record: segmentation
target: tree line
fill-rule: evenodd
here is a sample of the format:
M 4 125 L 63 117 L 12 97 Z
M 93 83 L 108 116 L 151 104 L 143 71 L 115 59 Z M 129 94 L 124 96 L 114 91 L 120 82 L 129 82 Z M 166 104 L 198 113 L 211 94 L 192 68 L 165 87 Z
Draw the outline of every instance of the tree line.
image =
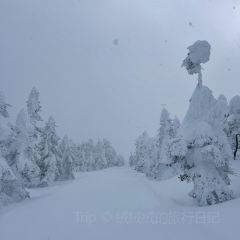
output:
M 39 98 L 39 93 L 37 89 L 33 87 L 26 103 L 26 109 L 22 109 L 17 116 L 16 123 L 0 124 L 0 205 L 7 204 L 11 202 L 19 201 L 29 197 L 29 192 L 25 189 L 36 187 L 45 187 L 51 185 L 54 181 L 75 179 L 75 172 L 91 171 L 116 166 L 121 166 L 125 163 L 123 157 L 117 153 L 109 141 L 105 139 L 99 139 L 96 143 L 91 139 L 80 144 L 76 144 L 66 136 L 60 138 L 57 133 L 55 119 L 51 117 L 43 124 L 43 120 L 41 114 L 41 106 Z M 0 118 L 9 118 L 8 108 L 11 106 L 5 100 L 4 95 L 0 93 Z

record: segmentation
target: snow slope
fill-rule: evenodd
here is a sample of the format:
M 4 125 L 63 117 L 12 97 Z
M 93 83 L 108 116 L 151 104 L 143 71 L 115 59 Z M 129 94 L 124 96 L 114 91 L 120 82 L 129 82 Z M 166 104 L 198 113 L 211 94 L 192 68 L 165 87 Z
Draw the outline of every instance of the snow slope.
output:
M 116 240 L 141 239 L 192 239 L 197 240 L 220 239 L 237 239 L 240 214 L 239 208 L 240 198 L 225 203 L 209 207 L 197 207 L 187 194 L 192 186 L 181 182 L 176 178 L 160 182 L 148 181 L 145 176 L 125 167 L 120 168 L 113 168 L 100 171 L 79 174 L 76 180 L 59 183 L 51 187 L 31 190 L 31 199 L 21 203 L 13 205 L 0 211 L 0 240 L 73 240 L 112 239 Z M 240 193 L 240 176 L 234 176 L 232 187 Z M 234 162 L 234 167 L 240 170 L 240 162 Z

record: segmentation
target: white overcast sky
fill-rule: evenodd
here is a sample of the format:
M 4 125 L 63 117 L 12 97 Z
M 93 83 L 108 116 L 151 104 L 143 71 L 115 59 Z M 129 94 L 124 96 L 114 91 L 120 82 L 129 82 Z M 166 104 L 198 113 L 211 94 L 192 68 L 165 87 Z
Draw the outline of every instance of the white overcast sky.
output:
M 223 93 L 229 98 L 240 93 L 240 5 L 239 0 L 0 0 L 0 89 L 5 95 L 9 103 L 13 105 L 10 111 L 13 120 L 20 109 L 24 107 L 29 92 L 33 86 L 38 88 L 43 109 L 42 114 L 46 120 L 50 114 L 56 119 L 60 136 L 67 134 L 77 142 L 91 138 L 95 139 L 104 137 L 110 139 L 118 151 L 126 156 L 133 148 L 134 139 L 145 129 L 151 134 L 155 134 L 159 124 L 159 120 L 162 104 L 166 104 L 171 114 L 183 118 L 188 106 L 188 101 L 196 84 L 196 77 L 188 76 L 181 64 L 187 53 L 187 47 L 197 40 L 208 40 L 212 46 L 210 62 L 204 65 L 203 82 L 211 88 L 215 96 Z

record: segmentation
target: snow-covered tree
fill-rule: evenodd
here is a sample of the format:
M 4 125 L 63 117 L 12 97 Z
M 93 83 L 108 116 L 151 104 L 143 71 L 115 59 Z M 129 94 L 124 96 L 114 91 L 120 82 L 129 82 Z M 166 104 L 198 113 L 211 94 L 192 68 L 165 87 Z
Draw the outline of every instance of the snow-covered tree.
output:
M 69 139 L 69 145 L 71 153 L 72 158 L 74 165 L 74 171 L 80 171 L 80 170 L 82 166 L 82 156 L 80 155 L 81 151 L 80 153 L 78 146 L 79 147 L 77 144 L 76 145 L 72 139 Z
M 38 166 L 37 167 L 37 162 L 40 158 L 38 148 L 41 132 L 41 128 L 37 127 L 37 122 L 42 121 L 42 119 L 40 115 L 41 107 L 39 99 L 39 92 L 34 87 L 31 91 L 27 101 L 27 115 L 24 109 L 19 114 L 16 121 L 16 126 L 11 126 L 11 132 L 10 140 L 11 138 L 10 151 L 8 154 L 8 160 L 13 167 L 14 172 L 16 172 L 16 167 L 18 168 L 17 171 L 20 175 L 24 183 L 28 187 L 33 187 L 39 184 L 40 180 L 40 170 Z
M 120 167 L 123 166 L 124 166 L 125 162 L 124 157 L 121 155 L 117 155 L 117 162 L 116 166 Z
M 78 172 L 83 171 L 87 171 L 87 165 L 86 160 L 84 156 L 85 155 L 84 151 L 84 147 L 83 144 L 77 144 L 79 145 L 75 145 L 74 149 L 73 149 L 75 157 L 75 171 Z
M 23 184 L 19 180 L 14 174 L 11 169 L 2 156 L 0 156 L 0 206 L 5 205 L 9 203 L 20 201 L 24 199 L 29 197 L 29 193 L 24 189 Z
M 103 169 L 107 167 L 108 165 L 108 164 L 105 154 L 105 150 L 103 142 L 100 140 L 98 140 L 96 145 L 94 149 L 94 163 L 95 169 Z
M 8 107 L 12 106 L 11 105 L 5 102 L 5 98 L 3 94 L 3 93 L 0 92 L 0 114 L 1 116 L 6 118 L 10 116 L 9 115 L 7 108 L 8 110 Z
M 4 157 L 7 153 L 8 144 L 6 139 L 7 139 L 9 133 L 4 125 L 3 127 L 0 121 L 0 154 L 0 155 Z M 0 119 L 1 121 L 1 118 L 7 118 L 9 117 L 8 108 L 10 106 L 9 104 L 5 102 L 5 98 L 3 94 L 3 93 L 0 92 Z
M 207 41 L 203 40 L 205 41 L 198 40 L 192 45 L 188 47 L 189 52 L 188 52 L 187 56 L 184 60 L 182 64 L 182 66 L 186 68 L 186 69 L 190 75 L 197 74 L 198 76 L 198 85 L 201 86 L 202 84 L 202 69 L 201 64 L 204 63 L 208 62 L 210 57 L 210 52 L 211 48 L 210 44 Z
M 231 154 L 229 145 L 226 136 L 223 131 L 222 122 L 225 111 L 221 106 L 224 105 L 222 99 L 217 100 L 214 98 L 210 89 L 202 85 L 201 70 L 201 63 L 205 63 L 209 59 L 210 53 L 210 45 L 204 41 L 197 41 L 195 44 L 188 48 L 190 52 L 185 60 L 183 65 L 189 70 L 194 69 L 193 73 L 197 73 L 199 76 L 199 82 L 191 98 L 189 108 L 176 138 L 172 140 L 172 143 L 169 148 L 169 154 L 172 159 L 180 164 L 183 172 L 180 176 L 181 180 L 186 180 L 193 183 L 194 187 L 190 194 L 194 198 L 195 198 L 200 206 L 205 205 L 209 205 L 219 203 L 230 199 L 233 197 L 233 193 L 227 187 L 230 183 L 228 175 L 231 172 L 229 160 L 231 159 Z M 190 53 L 192 49 L 195 53 Z M 192 54 L 195 58 L 191 58 Z M 194 66 L 196 62 L 196 69 Z
M 135 157 L 131 151 L 129 159 L 129 166 L 131 167 L 135 167 L 136 163 L 136 161 Z
M 238 154 L 236 154 L 240 151 L 236 152 L 237 148 L 239 147 L 240 148 L 240 143 L 239 143 L 240 137 L 237 135 L 240 134 L 240 96 L 236 95 L 238 96 L 234 96 L 230 101 L 229 106 L 229 113 L 227 117 L 227 119 L 224 130 L 225 130 L 226 133 L 230 144 L 231 145 L 232 153 L 235 157 L 236 159 L 240 159 L 240 155 Z M 237 144 L 239 144 L 239 145 L 238 147 Z
M 175 165 L 171 158 L 169 158 L 169 145 L 171 144 L 171 140 L 176 136 L 177 130 L 178 130 L 180 126 L 180 122 L 176 116 L 174 119 L 171 119 L 169 114 L 165 107 L 162 111 L 160 119 L 160 126 L 158 134 L 157 153 L 157 159 L 156 156 L 152 162 L 152 163 L 147 175 L 155 179 L 161 180 L 164 179 L 171 177 L 177 174 L 178 172 L 178 166 Z M 154 147 L 152 151 L 157 151 L 154 149 Z
M 31 121 L 34 126 L 36 125 L 36 122 L 41 121 L 42 121 L 42 117 L 40 116 L 41 108 L 40 102 L 39 99 L 39 94 L 38 90 L 34 87 L 33 87 L 30 93 L 29 97 L 27 101 L 27 110 Z
M 135 143 L 135 151 L 133 156 L 135 164 L 135 166 L 134 166 L 136 171 L 142 172 L 144 173 L 146 169 L 146 167 L 147 151 L 148 145 L 149 137 L 147 132 L 145 131 L 138 137 Z
M 102 169 L 115 166 L 123 166 L 124 164 L 124 158 L 120 155 L 117 154 L 117 153 L 109 141 L 105 139 L 101 140 L 99 139 L 95 145 L 92 139 L 90 139 L 90 140 L 81 144 L 76 147 L 74 151 L 75 153 L 75 165 L 76 171 L 90 171 Z
M 57 159 L 59 154 L 58 151 L 58 145 L 59 137 L 57 136 L 56 129 L 56 125 L 55 120 L 51 117 L 50 117 L 47 122 L 44 128 L 42 129 L 40 137 L 40 141 L 38 146 L 39 158 L 37 162 L 38 165 L 40 169 L 40 176 L 41 186 L 46 186 L 52 183 L 56 178 L 58 174 Z
M 69 140 L 67 136 L 65 136 L 62 140 L 60 144 L 60 149 L 61 155 L 60 162 L 58 165 L 58 180 L 67 180 L 74 179 L 74 163 L 71 150 L 70 147 Z
M 11 202 L 20 201 L 29 196 L 28 192 L 24 189 L 23 185 L 16 176 L 13 172 L 10 167 L 7 163 L 4 157 L 4 156 L 8 150 L 8 146 L 6 140 L 7 135 L 6 132 L 7 132 L 5 128 L 1 126 L 1 123 L 0 126 L 0 205 L 3 204 L 7 204 Z M 9 116 L 7 109 L 10 105 L 6 103 L 4 98 L 2 94 L 0 94 L 0 117 L 5 117 L 5 118 Z
M 106 162 L 107 160 L 107 167 L 108 167 L 118 166 L 119 162 L 118 164 L 118 158 L 116 150 L 114 149 L 110 142 L 111 141 L 109 141 L 105 139 L 103 139 L 103 145 L 105 156 Z
M 155 178 L 155 174 L 154 170 L 156 167 L 158 163 L 159 151 L 159 139 L 156 137 L 149 137 L 147 142 L 146 140 L 146 151 L 144 164 L 145 166 L 144 171 L 146 175 L 147 176 L 151 178 Z
M 158 142 L 159 148 L 161 147 L 164 137 L 166 134 L 167 128 L 169 128 L 170 120 L 171 122 L 170 118 L 169 113 L 166 109 L 167 108 L 163 108 L 161 113 L 160 120 L 160 127 L 158 133 Z
M 35 149 L 35 145 L 33 144 L 31 124 L 29 122 L 28 116 L 25 110 L 23 108 L 19 113 L 16 120 L 16 126 L 11 126 L 11 132 L 8 137 L 9 145 L 8 153 L 6 156 L 6 158 L 13 171 L 23 182 L 26 187 L 34 187 L 38 185 L 40 180 L 40 170 L 36 163 L 36 156 L 34 155 Z
M 171 140 L 175 137 L 180 126 L 180 122 L 176 116 L 174 119 L 170 118 L 169 112 L 164 108 L 162 109 L 160 120 L 160 127 L 158 133 L 156 137 L 149 137 L 145 131 L 136 141 L 135 146 L 135 150 L 134 154 L 131 154 L 129 161 L 130 166 L 135 168 L 136 171 L 144 172 L 147 176 L 151 178 L 160 180 L 172 177 L 178 173 L 178 165 L 175 164 L 169 156 L 169 152 L 168 151 Z
M 82 144 L 82 146 L 84 154 L 84 163 L 86 171 L 91 171 L 96 170 L 94 164 L 94 158 L 93 154 L 94 150 L 94 143 L 92 139 L 89 139 L 88 141 Z
M 163 109 L 161 115 L 160 121 L 159 138 L 159 159 L 161 159 L 161 162 L 164 163 L 168 163 L 167 154 L 167 150 L 170 139 L 171 139 L 176 136 L 177 131 L 180 125 L 180 122 L 176 116 L 173 121 L 172 119 L 171 119 L 167 110 L 165 109 Z
M 181 125 L 179 118 L 176 116 L 175 117 L 173 120 L 172 125 L 173 131 L 173 135 L 171 136 L 176 136 L 177 132 Z

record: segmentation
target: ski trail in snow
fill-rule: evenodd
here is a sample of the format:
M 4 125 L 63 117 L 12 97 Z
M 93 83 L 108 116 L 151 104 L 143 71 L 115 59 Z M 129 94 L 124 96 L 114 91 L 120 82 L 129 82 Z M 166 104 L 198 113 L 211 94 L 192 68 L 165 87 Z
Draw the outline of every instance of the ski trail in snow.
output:
M 142 185 L 143 186 L 145 187 L 147 192 L 151 195 L 158 201 L 159 205 L 158 209 L 161 209 L 161 202 L 165 197 L 161 194 L 156 191 L 152 186 L 151 183 L 150 185 L 151 180 L 149 180 L 142 174 L 137 174 L 137 178 Z M 167 205 L 164 205 L 164 209 L 166 210 Z
M 149 181 L 145 176 L 125 167 L 121 167 L 86 173 L 80 173 L 75 181 L 64 182 L 48 188 L 36 189 L 31 190 L 33 198 L 24 202 L 10 206 L 0 213 L 0 240 L 42 240 L 46 239 L 55 240 L 97 240 L 101 239 L 108 240 L 129 240 L 162 239 L 166 240 L 185 239 L 205 240 L 216 239 L 221 240 L 226 238 L 233 239 L 238 228 L 239 211 L 234 210 L 239 206 L 239 199 L 234 200 L 221 205 L 221 207 L 217 206 L 201 208 L 191 205 L 191 201 L 187 194 L 191 186 L 184 185 L 177 178 L 159 182 L 153 181 Z M 220 222 L 204 224 L 196 222 L 189 224 L 185 222 L 173 224 L 166 218 L 170 212 L 184 214 L 191 214 L 196 217 L 200 213 L 215 213 L 219 214 Z M 164 218 L 158 218 L 164 216 Z
M 114 168 L 106 170 L 80 174 L 77 180 L 57 185 L 49 188 L 37 189 L 32 190 L 33 195 L 33 199 L 14 205 L 10 210 L 5 212 L 0 218 L 0 239 L 8 240 L 9 239 L 21 239 L 28 240 L 32 239 L 36 240 L 41 239 L 76 239 L 81 235 L 81 231 L 91 235 L 91 231 L 86 231 L 92 225 L 96 227 L 96 234 L 99 230 L 99 224 L 104 230 L 109 225 L 114 229 L 120 227 L 123 223 L 125 216 L 130 215 L 147 212 L 156 209 L 159 204 L 158 200 L 149 191 L 135 176 L 135 172 L 127 168 Z M 80 224 L 76 214 L 81 214 Z M 14 231 L 11 230 L 11 226 L 16 226 Z M 115 224 L 118 220 L 122 224 Z M 26 231 L 27 226 L 32 226 Z M 94 224 L 90 221 L 94 218 Z

